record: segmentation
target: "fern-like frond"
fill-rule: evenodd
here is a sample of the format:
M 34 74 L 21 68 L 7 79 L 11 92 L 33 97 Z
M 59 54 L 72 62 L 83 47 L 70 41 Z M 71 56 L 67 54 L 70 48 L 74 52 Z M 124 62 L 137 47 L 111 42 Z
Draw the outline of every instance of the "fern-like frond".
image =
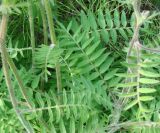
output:
M 99 121 L 101 116 L 100 113 L 101 108 L 106 108 L 107 111 L 107 107 L 109 103 L 111 104 L 110 100 L 103 89 L 99 88 L 101 87 L 100 85 L 94 86 L 91 81 L 90 81 L 83 77 L 79 78 L 74 78 L 75 87 L 72 83 L 67 85 L 70 86 L 70 90 L 68 91 L 64 89 L 62 93 L 60 94 L 55 94 L 51 89 L 50 91 L 46 93 L 38 92 L 33 92 L 32 89 L 28 89 L 29 96 L 31 99 L 33 105 L 33 109 L 21 109 L 21 113 L 26 113 L 27 117 L 31 122 L 35 122 L 36 120 L 35 118 L 39 119 L 43 118 L 44 120 L 48 125 L 50 131 L 52 130 L 56 132 L 77 132 L 81 131 L 82 133 L 84 132 L 95 131 L 103 131 L 104 133 L 103 127 L 104 123 Z M 42 131 L 41 126 L 40 126 L 35 129 L 38 131 Z M 59 97 L 63 100 L 60 102 L 58 98 Z M 42 127 L 45 129 L 45 126 Z M 112 106 L 109 107 L 112 108 Z M 96 106 L 97 108 L 94 107 Z M 100 123 L 98 124 L 95 123 Z
M 87 75 L 91 80 L 92 81 L 96 81 L 97 78 L 100 78 L 99 83 L 106 88 L 107 88 L 107 86 L 106 81 L 111 79 L 118 70 L 118 69 L 112 71 L 108 71 L 109 68 L 114 60 L 114 59 L 110 54 L 110 53 L 106 51 L 106 49 L 102 47 L 100 41 L 96 41 L 95 42 L 94 37 L 89 38 L 89 32 L 88 34 L 85 30 L 84 32 L 81 27 L 74 31 L 75 29 L 72 30 L 72 26 L 73 28 L 72 21 L 68 26 L 66 29 L 62 24 L 59 23 L 61 29 L 59 29 L 60 34 L 61 32 L 60 41 L 60 45 L 63 49 L 67 49 L 68 50 L 64 52 L 64 54 L 63 58 L 68 65 L 70 69 L 78 74 Z
M 142 53 L 141 56 L 141 60 L 140 62 L 136 64 L 135 58 L 132 58 L 132 61 L 134 65 L 132 65 L 132 72 L 127 74 L 120 73 L 116 75 L 118 76 L 127 78 L 126 79 L 130 78 L 129 82 L 118 84 L 118 87 L 123 88 L 125 88 L 130 87 L 131 89 L 129 93 L 127 92 L 123 92 L 123 93 L 119 95 L 124 98 L 128 98 L 130 99 L 129 102 L 124 109 L 124 110 L 128 110 L 129 109 L 134 107 L 132 106 L 138 105 L 138 109 L 142 114 L 147 112 L 147 113 L 151 111 L 148 106 L 147 103 L 155 98 L 153 94 L 154 93 L 156 92 L 156 86 L 160 83 L 159 78 L 160 77 L 157 69 L 156 68 L 159 64 L 156 59 L 157 58 L 160 56 L 154 54 L 148 53 Z M 129 64 L 128 65 L 129 67 Z
M 50 71 L 48 71 L 49 68 L 53 68 L 51 69 L 55 68 L 55 65 L 57 61 L 59 61 L 61 53 L 63 52 L 63 50 L 58 48 L 55 46 L 54 45 L 54 44 L 49 45 L 51 46 L 42 45 L 38 48 L 36 50 L 34 58 L 35 64 L 35 68 L 37 68 L 37 70 L 40 70 L 42 75 L 46 76 L 45 77 L 45 80 L 48 81 L 48 75 L 51 75 Z

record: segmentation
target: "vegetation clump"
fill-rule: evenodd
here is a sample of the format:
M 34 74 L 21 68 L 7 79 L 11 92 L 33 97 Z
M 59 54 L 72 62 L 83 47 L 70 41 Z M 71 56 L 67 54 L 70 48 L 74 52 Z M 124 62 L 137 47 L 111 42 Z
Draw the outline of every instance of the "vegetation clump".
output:
M 160 105 L 159 101 L 160 73 L 160 51 L 159 47 L 160 41 L 159 32 L 160 20 L 159 14 L 160 6 L 160 2 L 155 0 L 58 0 L 2 0 L 0 4 L 0 68 L 0 107 L 0 132 L 5 133 L 19 133 L 23 132 L 34 133 L 127 133 L 158 133 L 160 129 L 159 117 Z

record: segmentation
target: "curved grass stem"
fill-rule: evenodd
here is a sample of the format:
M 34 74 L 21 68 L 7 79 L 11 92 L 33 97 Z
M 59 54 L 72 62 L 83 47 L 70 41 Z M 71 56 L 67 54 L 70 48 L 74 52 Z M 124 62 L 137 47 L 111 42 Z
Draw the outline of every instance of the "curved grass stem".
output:
M 24 98 L 27 103 L 27 105 L 30 107 L 28 108 L 32 108 L 32 107 L 28 99 L 27 93 L 24 85 L 19 75 L 16 67 L 13 61 L 10 57 L 8 53 L 6 51 L 6 58 L 9 65 L 17 81 L 20 88 L 20 90 Z
M 21 123 L 28 133 L 34 133 L 34 131 L 32 127 L 30 126 L 29 122 L 26 121 L 24 117 L 20 112 L 18 108 L 18 104 L 16 99 L 15 96 L 14 90 L 12 84 L 11 77 L 10 79 L 9 69 L 7 61 L 7 57 L 6 56 L 7 50 L 4 43 L 5 43 L 5 41 L 7 29 L 8 15 L 4 14 L 3 14 L 0 27 L 0 41 L 1 39 L 0 44 L 1 54 L 2 60 L 3 70 L 5 78 L 6 83 L 10 97 L 13 107 L 17 115 L 17 116 Z

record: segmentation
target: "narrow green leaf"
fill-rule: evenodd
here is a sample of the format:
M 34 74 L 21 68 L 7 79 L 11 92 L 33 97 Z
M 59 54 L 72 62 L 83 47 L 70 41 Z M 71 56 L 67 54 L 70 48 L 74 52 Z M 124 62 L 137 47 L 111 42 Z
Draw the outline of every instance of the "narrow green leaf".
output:
M 156 90 L 152 88 L 140 88 L 137 90 L 141 93 L 152 93 L 156 92 Z
M 51 128 L 51 132 L 53 133 L 57 133 L 55 128 L 53 124 L 52 124 Z
M 41 108 L 45 106 L 44 101 L 42 98 L 40 93 L 36 93 L 35 98 L 36 96 L 36 100 Z M 41 118 L 43 114 L 43 112 L 41 111 L 38 112 L 38 117 Z
M 103 73 L 107 71 L 111 65 L 114 60 L 114 58 L 110 57 L 112 58 L 108 57 L 105 62 L 101 65 L 100 69 L 100 73 Z M 109 56 L 109 53 L 108 54 Z
M 72 22 L 71 20 L 67 27 L 67 31 L 69 32 L 72 26 Z
M 130 68 L 134 68 L 138 66 L 138 65 L 133 63 L 121 62 L 122 65 L 128 68 L 129 67 Z
M 77 109 L 77 107 L 75 106 L 73 106 L 72 109 L 75 119 L 76 118 L 78 114 Z
M 92 29 L 95 30 L 97 29 L 97 25 L 96 20 L 94 15 L 90 10 L 88 13 L 88 18 Z
M 143 84 L 155 84 L 159 83 L 159 80 L 152 79 L 146 78 L 140 78 L 139 82 Z
M 106 21 L 109 28 L 113 28 L 113 23 L 111 15 L 109 10 L 107 8 L 106 10 Z
M 131 108 L 138 103 L 138 100 L 137 99 L 133 101 L 128 104 L 124 109 L 125 111 Z
M 133 27 L 135 26 L 136 19 L 135 18 L 135 14 L 133 12 L 130 20 L 130 24 L 132 28 Z
M 93 54 L 90 58 L 91 61 L 95 61 L 96 59 L 100 57 L 105 50 L 106 49 L 100 49 L 98 50 L 97 51 L 97 52 Z
M 36 76 L 33 80 L 31 85 L 33 89 L 37 88 L 40 80 L 40 76 Z
M 127 23 L 126 14 L 124 10 L 123 9 L 121 16 L 121 22 L 124 28 L 125 26 L 126 28 Z
M 67 133 L 63 120 L 61 118 L 60 123 L 60 127 L 59 130 L 60 128 L 60 133 Z
M 112 40 L 114 44 L 117 42 L 117 33 L 115 29 L 111 29 L 113 30 L 110 30 L 110 35 Z
M 89 74 L 89 79 L 92 80 L 97 79 L 95 78 L 99 77 L 99 73 L 97 72 L 92 73 L 90 76 Z
M 95 37 L 94 38 L 94 42 L 97 42 L 101 40 L 99 31 L 97 30 L 94 31 L 93 30 L 91 36 Z
M 121 94 L 118 96 L 125 98 L 133 97 L 137 95 L 137 92 L 133 92 L 131 93 L 125 94 Z
M 108 80 L 112 78 L 113 76 L 114 78 L 114 76 L 119 69 L 113 69 L 113 70 L 108 72 L 104 77 L 104 80 Z
M 105 29 L 106 25 L 103 13 L 101 9 L 99 9 L 98 14 L 98 20 L 99 26 L 103 29 Z
M 160 77 L 160 74 L 148 71 L 142 70 L 143 69 L 139 70 L 140 74 L 142 74 L 143 76 L 152 77 L 156 77 L 154 78 L 159 77 Z
M 82 38 L 83 35 L 85 32 L 83 34 L 81 34 L 82 26 L 79 26 L 79 28 L 74 32 L 73 38 L 76 40 L 76 37 L 78 37 L 79 40 L 81 40 L 81 39 L 79 39 L 79 38 Z M 81 36 L 81 37 L 80 36 Z
M 150 96 L 141 96 L 140 99 L 142 101 L 150 101 L 154 99 L 154 97 Z
M 61 113 L 60 109 L 58 105 L 56 105 L 56 123 L 60 123 L 59 122 L 61 119 Z
M 83 43 L 82 48 L 83 49 L 84 49 L 89 46 L 89 43 L 90 45 L 93 40 L 95 38 L 93 37 L 89 39 Z
M 109 42 L 109 34 L 107 30 L 102 30 L 101 33 L 102 38 L 106 44 Z
M 74 92 L 75 91 L 71 90 L 70 101 L 71 104 L 74 104 L 75 102 L 75 97 Z
M 116 9 L 114 12 L 114 23 L 116 27 L 120 27 L 120 20 L 119 11 Z
M 78 66 L 79 67 L 83 67 L 89 64 L 91 62 L 89 60 L 83 59 L 85 60 L 81 60 L 83 61 L 79 63 Z
M 138 64 L 142 67 L 147 68 L 155 67 L 159 66 L 160 63 L 154 62 L 145 62 Z
M 54 118 L 53 114 L 52 109 L 49 108 L 48 110 L 49 118 L 49 122 L 52 123 L 54 119 L 52 118 Z M 49 96 L 46 92 L 45 94 L 47 102 L 47 106 L 50 106 L 48 107 L 52 106 L 52 104 Z
M 75 133 L 75 121 L 74 117 L 71 117 L 70 122 L 70 132 L 68 133 Z
M 114 74 L 119 77 L 123 77 L 128 78 L 137 77 L 137 74 L 129 74 L 125 73 L 127 74 L 123 73 L 116 73 L 118 74 Z
M 66 105 L 67 103 L 67 94 L 65 88 L 63 91 L 63 104 Z
M 98 67 L 107 59 L 108 55 L 109 54 L 103 54 L 102 56 L 98 58 L 95 62 L 95 66 Z
M 109 82 L 109 87 L 115 87 L 118 83 L 119 85 L 119 83 L 121 79 L 120 77 L 114 77 L 116 78 L 112 78 Z
M 0 109 L 3 111 L 5 111 L 5 104 L 3 100 L 1 98 L 0 101 Z
M 125 29 L 119 28 L 118 32 L 119 30 L 119 32 L 125 40 L 128 40 L 128 36 L 124 30 Z
M 118 84 L 117 87 L 133 87 L 138 85 L 138 83 L 136 82 L 132 82 L 130 83 Z
M 21 10 L 19 8 L 15 7 L 13 9 L 16 13 L 21 14 Z
M 67 120 L 70 118 L 70 109 L 68 105 L 66 108 L 66 114 L 65 112 Z
M 88 31 L 90 28 L 90 24 L 88 20 L 87 15 L 83 12 L 85 11 L 81 11 L 81 15 L 80 13 L 81 17 L 81 23 L 84 28 L 84 29 Z
M 92 46 L 87 48 L 86 50 L 86 54 L 89 55 L 93 53 L 99 45 L 101 43 L 99 41 L 93 44 L 92 45 Z

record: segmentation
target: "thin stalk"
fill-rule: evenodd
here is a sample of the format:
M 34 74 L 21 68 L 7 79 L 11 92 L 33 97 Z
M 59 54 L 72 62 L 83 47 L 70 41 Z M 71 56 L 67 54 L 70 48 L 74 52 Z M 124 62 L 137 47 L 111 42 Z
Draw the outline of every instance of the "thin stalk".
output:
M 6 83 L 10 97 L 13 107 L 17 115 L 17 116 L 21 123 L 28 133 L 34 133 L 34 131 L 32 127 L 30 125 L 24 118 L 24 117 L 20 112 L 18 108 L 18 104 L 16 99 L 15 96 L 14 90 L 12 84 L 9 72 L 9 68 L 7 62 L 7 58 L 6 56 L 7 50 L 4 43 L 5 41 L 7 29 L 8 15 L 4 14 L 2 17 L 0 28 L 0 42 L 1 40 L 0 44 L 1 54 L 2 60 L 3 70 L 5 78 Z
M 136 21 L 134 29 L 134 33 L 132 38 L 129 44 L 129 49 L 127 53 L 126 62 L 129 63 L 130 63 L 129 57 L 130 57 L 132 51 L 134 46 L 135 46 L 138 41 L 139 43 L 139 31 L 142 23 L 139 21 L 142 19 L 141 16 L 140 8 L 141 2 L 140 0 L 135 0 L 132 5 L 134 10 Z M 124 105 L 127 103 L 128 99 L 129 98 L 125 98 L 123 99 L 122 98 L 118 99 L 118 100 L 114 110 L 113 117 L 111 124 L 111 125 L 115 125 L 119 122 L 121 115 L 121 113 L 123 110 Z M 123 89 L 122 93 L 126 93 L 130 92 L 131 88 L 131 87 L 127 88 L 123 88 Z M 109 131 L 109 133 L 113 133 L 117 131 L 120 128 L 116 127 L 118 128 L 114 128 Z M 132 71 L 132 70 L 129 66 L 128 68 L 128 74 L 133 72 Z M 132 78 L 130 79 L 126 79 L 127 82 L 132 82 L 133 79 Z M 138 77 L 137 82 L 139 79 Z M 138 85 L 137 90 L 139 87 Z M 138 105 L 141 106 L 141 104 Z
M 44 3 L 47 16 L 48 23 L 49 27 L 49 31 L 51 36 L 51 42 L 56 45 L 57 45 L 57 42 L 55 32 L 53 18 L 51 8 L 49 2 L 49 0 L 44 0 Z
M 146 47 L 139 43 L 138 44 L 137 43 L 138 47 L 146 51 L 148 51 L 154 53 L 160 53 L 160 48 L 150 48 Z
M 51 37 L 51 40 L 52 44 L 57 45 L 56 34 L 55 36 L 54 22 L 53 21 L 51 8 L 49 2 L 49 0 L 44 0 L 44 3 L 47 16 L 49 28 L 50 33 Z M 60 66 L 58 62 L 56 64 L 56 71 L 57 85 L 58 93 L 62 90 L 61 77 Z
M 112 124 L 116 124 L 118 123 L 121 116 L 121 113 L 125 104 L 127 103 L 128 99 L 129 98 L 121 98 L 119 99 L 118 99 L 117 103 L 116 103 L 113 115 L 113 120 L 112 118 L 111 126 Z M 129 63 L 130 63 L 129 57 L 130 57 L 132 51 L 135 44 L 138 40 L 139 36 L 139 30 L 140 26 L 138 24 L 138 26 L 136 25 L 134 30 L 134 34 L 132 38 L 132 39 L 129 44 L 130 44 L 126 59 L 126 62 Z M 122 93 L 127 93 L 129 92 L 131 88 L 123 88 Z M 117 131 L 118 129 L 119 128 L 115 128 L 111 130 L 110 129 L 109 133 L 113 133 Z M 127 72 L 128 74 L 132 73 L 132 69 L 128 67 L 128 71 Z M 131 82 L 134 80 L 132 79 L 126 79 L 126 82 Z
M 20 88 L 20 90 L 23 96 L 29 107 L 29 108 L 33 108 L 32 107 L 28 99 L 28 98 L 27 94 L 26 89 L 19 75 L 16 67 L 13 61 L 10 57 L 7 51 L 6 54 L 6 58 L 9 65 L 17 81 Z
M 139 91 L 140 87 L 140 72 L 139 72 L 141 67 L 139 65 L 137 68 L 137 79 L 136 79 L 138 84 L 136 88 L 138 89 L 136 90 L 137 94 L 138 104 L 140 112 L 142 111 L 142 104 L 141 104 Z M 142 61 L 140 60 L 141 58 L 141 50 L 138 46 L 136 42 L 135 44 L 137 45 L 135 45 L 137 57 L 137 64 L 138 64 Z
M 39 6 L 41 14 L 43 25 L 43 30 L 44 40 L 44 44 L 47 45 L 48 45 L 48 35 L 47 24 L 47 20 L 45 19 L 47 19 L 46 15 L 45 10 L 42 4 L 42 1 L 40 1 L 39 4 Z M 44 79 L 44 75 L 42 75 L 41 80 L 41 82 L 40 86 L 41 90 L 44 90 L 44 84 L 45 80 Z
M 33 13 L 32 0 L 28 0 L 28 12 L 29 18 L 30 30 L 31 40 L 32 54 L 32 64 L 34 67 L 34 61 L 33 56 L 35 52 L 35 35 L 34 31 L 35 33 L 34 28 L 34 18 Z
M 108 130 L 115 128 L 121 129 L 122 128 L 129 129 L 134 128 L 134 130 L 137 126 L 137 128 L 144 127 L 151 127 L 149 128 L 154 127 L 159 128 L 160 126 L 159 122 L 144 121 L 141 121 L 137 122 L 126 122 L 120 123 L 116 125 L 111 125 L 105 129 Z
M 46 19 L 45 8 L 44 10 L 41 0 L 39 4 L 42 20 L 43 24 L 43 30 L 44 40 L 44 44 L 47 45 L 48 43 L 48 36 L 47 23 Z
M 10 57 L 8 53 L 6 51 L 6 55 L 7 61 L 16 79 L 20 88 L 20 90 L 29 108 L 32 109 L 32 106 L 29 101 L 28 98 L 27 94 L 26 89 L 19 75 L 16 67 L 13 61 Z M 48 131 L 49 131 L 49 129 L 46 123 L 43 119 L 39 119 L 40 122 L 45 126 Z
M 41 111 L 51 109 L 56 109 L 57 107 L 60 108 L 73 107 L 88 107 L 86 106 L 82 104 L 83 105 L 79 104 L 68 104 L 66 105 L 59 105 L 47 107 L 38 108 L 27 110 L 22 110 L 21 113 L 28 113 Z

